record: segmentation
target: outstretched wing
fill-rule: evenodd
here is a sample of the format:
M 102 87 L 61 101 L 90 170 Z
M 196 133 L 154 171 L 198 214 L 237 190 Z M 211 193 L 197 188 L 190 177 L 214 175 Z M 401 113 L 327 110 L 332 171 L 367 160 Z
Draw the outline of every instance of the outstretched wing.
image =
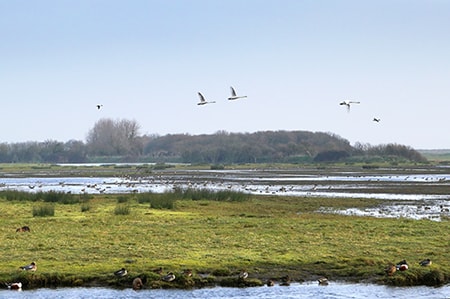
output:
M 203 95 L 199 92 L 198 93 L 200 100 L 200 102 L 206 102 L 206 101 Z
M 232 98 L 233 97 L 237 96 L 236 95 L 236 93 L 233 87 L 230 87 L 231 91 Z

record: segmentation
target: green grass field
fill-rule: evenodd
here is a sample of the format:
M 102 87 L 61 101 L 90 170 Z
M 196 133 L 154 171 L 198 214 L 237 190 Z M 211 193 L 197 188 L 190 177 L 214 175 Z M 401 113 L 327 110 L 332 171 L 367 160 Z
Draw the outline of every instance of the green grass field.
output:
M 264 196 L 252 196 L 247 200 L 237 201 L 191 200 L 176 197 L 174 209 L 152 209 L 149 203 L 139 203 L 136 195 L 97 195 L 74 204 L 54 204 L 54 216 L 33 218 L 33 208 L 39 207 L 42 203 L 24 200 L 7 200 L 0 197 L 0 252 L 0 281 L 9 282 L 21 280 L 25 287 L 98 285 L 116 287 L 130 287 L 132 279 L 138 276 L 145 278 L 147 287 L 196 287 L 233 281 L 241 269 L 247 269 L 250 283 L 259 285 L 269 278 L 277 280 L 287 274 L 295 281 L 314 280 L 323 275 L 332 280 L 363 281 L 396 285 L 439 285 L 450 281 L 450 256 L 449 221 L 436 222 L 427 220 L 385 219 L 316 213 L 320 207 L 342 208 L 374 206 L 380 203 L 374 200 Z M 384 270 L 389 263 L 395 263 L 405 258 L 410 264 L 410 270 L 387 277 Z M 176 282 L 166 283 L 152 269 L 163 267 L 163 273 L 171 271 L 177 274 Z M 23 272 L 18 267 L 35 261 L 38 268 L 34 273 Z M 124 266 L 129 273 L 125 278 L 116 279 L 112 273 Z M 417 262 L 429 257 L 434 263 L 429 267 L 420 267 Z M 188 278 L 181 275 L 184 269 L 193 269 L 194 276 Z M 16 232 L 16 228 L 28 225 L 32 232 Z M 125 213 L 117 213 L 117 208 L 127 206 Z

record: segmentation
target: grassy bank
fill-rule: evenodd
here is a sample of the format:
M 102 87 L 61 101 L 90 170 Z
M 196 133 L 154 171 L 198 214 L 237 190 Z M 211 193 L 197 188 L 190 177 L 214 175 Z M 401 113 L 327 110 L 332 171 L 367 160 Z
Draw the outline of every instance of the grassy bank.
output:
M 33 216 L 33 211 L 44 203 L 37 201 L 0 199 L 0 238 L 0 282 L 22 281 L 24 287 L 100 285 L 115 287 L 130 287 L 132 279 L 138 276 L 144 279 L 146 287 L 198 287 L 217 284 L 228 285 L 260 285 L 270 278 L 278 281 L 287 274 L 295 281 L 313 280 L 324 275 L 331 280 L 364 281 L 394 285 L 437 285 L 450 282 L 450 258 L 449 221 L 435 222 L 426 220 L 386 219 L 319 214 L 315 212 L 319 207 L 343 208 L 372 206 L 380 203 L 374 200 L 255 196 L 235 201 L 203 199 L 191 200 L 176 194 L 160 196 L 175 201 L 166 209 L 152 209 L 150 201 L 136 195 L 99 195 L 83 198 L 80 202 L 67 204 L 49 203 L 54 209 L 54 216 Z M 406 259 L 410 264 L 410 270 L 387 277 L 384 272 L 385 266 Z M 178 278 L 169 284 L 161 280 L 161 275 L 152 271 L 161 266 L 163 274 L 172 271 Z M 38 268 L 34 273 L 23 272 L 18 267 L 35 261 Z M 130 273 L 121 279 L 114 277 L 113 272 L 123 267 Z M 244 282 L 238 280 L 237 275 L 242 268 L 249 272 L 249 278 Z M 429 257 L 434 263 L 429 267 L 420 267 L 417 262 Z M 16 232 L 16 228 L 28 225 L 32 232 Z M 182 272 L 187 269 L 194 271 L 192 277 L 183 276 Z

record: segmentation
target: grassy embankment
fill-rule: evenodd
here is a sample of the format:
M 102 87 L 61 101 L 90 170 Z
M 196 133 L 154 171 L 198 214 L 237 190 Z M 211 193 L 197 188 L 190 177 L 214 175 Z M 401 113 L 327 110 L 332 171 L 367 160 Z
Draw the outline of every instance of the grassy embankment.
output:
M 0 197 L 0 239 L 0 282 L 22 281 L 25 288 L 49 286 L 82 286 L 99 285 L 115 287 L 130 287 L 132 279 L 139 276 L 145 279 L 147 288 L 171 287 L 184 288 L 218 284 L 225 285 L 240 285 L 236 275 L 244 268 L 250 273 L 245 286 L 260 285 L 270 278 L 277 280 L 287 274 L 295 281 L 313 280 L 325 275 L 331 280 L 364 281 L 394 285 L 441 284 L 450 281 L 450 256 L 449 221 L 435 222 L 426 220 L 386 219 L 321 214 L 314 212 L 320 207 L 344 208 L 377 205 L 375 200 L 304 198 L 264 196 L 252 196 L 244 200 L 226 201 L 182 199 L 179 194 L 149 196 L 163 197 L 163 201 L 175 200 L 173 209 L 150 209 L 150 203 L 137 195 L 100 195 L 85 197 L 80 203 L 54 204 L 55 216 L 35 218 L 31 212 L 43 203 L 26 200 L 8 200 Z M 387 277 L 384 272 L 385 266 L 406 259 L 410 264 L 410 270 Z M 176 282 L 164 283 L 152 269 L 163 267 L 163 272 L 173 271 L 177 276 Z M 18 267 L 35 261 L 39 269 L 34 273 L 22 272 Z M 126 277 L 118 279 L 113 276 L 113 272 L 124 267 L 130 272 Z M 433 264 L 429 267 L 419 267 L 418 262 L 425 258 L 432 258 Z M 16 233 L 15 229 L 24 225 L 31 227 L 31 233 Z M 187 278 L 181 274 L 184 269 L 193 269 L 194 276 Z

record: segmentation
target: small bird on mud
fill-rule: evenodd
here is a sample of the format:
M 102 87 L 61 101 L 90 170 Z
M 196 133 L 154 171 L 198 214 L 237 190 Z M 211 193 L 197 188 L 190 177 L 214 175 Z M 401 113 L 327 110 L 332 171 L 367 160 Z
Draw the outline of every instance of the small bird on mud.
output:
M 128 273 L 126 269 L 125 268 L 121 268 L 121 269 L 114 272 L 114 275 L 117 277 L 123 277 L 127 275 Z
M 20 268 L 25 271 L 35 271 L 37 270 L 37 266 L 35 262 L 31 262 L 30 264 L 25 266 L 21 266 Z

